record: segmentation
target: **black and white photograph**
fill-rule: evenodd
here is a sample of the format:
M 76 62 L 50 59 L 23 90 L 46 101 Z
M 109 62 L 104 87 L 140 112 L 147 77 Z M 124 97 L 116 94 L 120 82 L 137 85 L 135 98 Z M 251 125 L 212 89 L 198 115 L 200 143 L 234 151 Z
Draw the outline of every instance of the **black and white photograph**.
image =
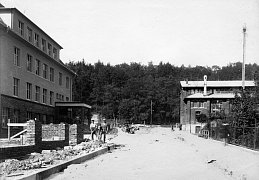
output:
M 0 0 L 0 180 L 166 180 L 259 180 L 259 0 L 74 0 Z

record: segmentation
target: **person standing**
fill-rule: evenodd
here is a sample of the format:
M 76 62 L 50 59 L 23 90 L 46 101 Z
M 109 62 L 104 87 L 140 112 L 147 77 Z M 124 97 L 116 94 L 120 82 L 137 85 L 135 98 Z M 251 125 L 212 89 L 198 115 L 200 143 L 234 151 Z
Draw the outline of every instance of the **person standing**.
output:
M 101 137 L 103 134 L 103 141 L 105 144 L 107 130 L 107 126 L 106 119 L 103 119 L 103 123 L 101 125 L 101 130 L 102 128 L 101 133 Z
M 91 120 L 90 128 L 91 132 L 91 140 L 94 140 L 94 135 L 96 135 L 97 137 L 96 132 L 96 123 L 95 125 L 94 120 Z

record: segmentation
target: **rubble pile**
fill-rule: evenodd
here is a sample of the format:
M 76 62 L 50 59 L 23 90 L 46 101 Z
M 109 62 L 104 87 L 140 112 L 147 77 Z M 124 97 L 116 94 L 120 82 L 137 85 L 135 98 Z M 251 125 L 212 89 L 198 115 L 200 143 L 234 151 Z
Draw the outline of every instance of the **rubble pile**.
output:
M 63 161 L 68 160 L 76 156 L 89 153 L 107 145 L 99 141 L 90 141 L 88 142 L 83 142 L 75 146 L 65 146 L 64 149 L 59 148 L 56 150 L 44 150 L 43 149 L 41 153 L 31 153 L 31 154 L 28 158 L 24 160 L 10 159 L 4 161 L 4 162 L 0 163 L 0 178 L 1 180 L 1 176 L 7 175 L 15 173 L 19 173 L 25 170 L 35 169 L 47 167 L 51 165 L 58 164 Z
M 135 134 L 135 131 L 139 130 L 139 127 L 138 126 L 126 124 L 126 125 L 123 126 L 122 129 L 123 132 L 126 132 L 130 134 Z

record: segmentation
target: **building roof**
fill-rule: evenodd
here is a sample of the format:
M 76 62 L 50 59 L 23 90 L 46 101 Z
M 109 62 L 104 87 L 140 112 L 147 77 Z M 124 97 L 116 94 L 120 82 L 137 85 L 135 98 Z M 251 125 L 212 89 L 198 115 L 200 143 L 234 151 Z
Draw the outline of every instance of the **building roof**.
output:
M 9 13 L 13 13 L 13 11 L 15 11 L 21 15 L 23 16 L 21 17 L 23 17 L 31 23 L 36 27 L 44 34 L 49 38 L 55 43 L 56 43 L 57 46 L 61 49 L 63 49 L 63 47 L 58 43 L 44 31 L 32 21 L 26 16 L 17 9 L 15 8 L 10 8 L 0 7 L 0 10 L 3 12 Z
M 207 87 L 242 87 L 242 81 L 207 81 Z M 190 87 L 204 87 L 204 81 L 180 81 L 181 85 L 183 88 Z M 245 81 L 245 86 L 248 87 L 253 87 L 255 86 L 255 82 L 253 81 Z
M 204 95 L 201 93 L 197 93 L 190 95 L 184 98 L 187 99 L 232 99 L 236 96 L 235 95 L 234 93 L 218 93 L 206 95 Z
M 91 106 L 81 102 L 55 102 L 55 106 L 58 107 L 85 107 L 90 109 L 91 107 Z

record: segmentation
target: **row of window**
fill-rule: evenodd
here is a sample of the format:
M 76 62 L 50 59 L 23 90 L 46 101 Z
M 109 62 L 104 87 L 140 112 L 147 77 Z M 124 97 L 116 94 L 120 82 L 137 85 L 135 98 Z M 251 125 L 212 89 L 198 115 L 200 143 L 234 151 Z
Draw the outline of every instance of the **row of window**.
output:
M 214 101 L 216 102 L 212 102 L 211 105 L 211 110 L 214 111 L 218 111 L 223 109 L 223 102 L 221 101 Z M 206 104 L 206 102 L 191 102 L 191 108 L 205 108 Z
M 197 93 L 204 93 L 203 89 L 190 89 L 188 90 L 187 91 L 187 92 L 189 95 Z M 207 89 L 207 93 L 209 94 L 213 92 L 212 89 Z
M 54 68 L 50 67 L 45 63 L 40 63 L 42 62 L 38 59 L 36 59 L 34 63 L 32 55 L 28 54 L 27 55 L 26 68 L 28 72 L 33 72 L 33 65 L 35 62 L 35 74 L 39 76 L 41 76 L 41 73 L 44 79 L 48 79 L 52 82 L 54 82 L 55 71 Z M 14 47 L 14 65 L 19 66 L 20 66 L 20 49 L 16 47 Z M 63 75 L 60 71 L 59 73 L 59 85 L 62 85 L 63 83 Z M 70 89 L 69 88 L 70 85 L 69 80 L 70 80 L 69 77 L 66 77 L 66 88 Z
M 213 89 L 207 89 L 207 92 L 208 94 L 213 93 L 233 93 L 235 89 L 236 90 L 238 89 L 228 88 L 215 88 Z M 191 89 L 187 90 L 187 92 L 189 95 L 192 94 L 199 93 L 203 93 L 203 89 Z
M 205 103 L 207 102 L 191 102 L 191 108 L 204 108 L 205 107 Z
M 40 88 L 39 86 L 35 85 L 35 93 L 34 100 L 37 102 L 44 103 L 42 104 L 47 104 L 47 99 L 49 99 L 49 104 L 52 105 L 54 104 L 54 92 L 52 91 L 48 91 L 48 90 L 44 88 Z M 13 95 L 18 97 L 19 95 L 20 83 L 20 79 L 16 78 L 13 78 Z M 31 83 L 27 82 L 26 85 L 26 99 L 29 100 L 33 100 L 32 94 L 32 90 L 33 86 Z M 56 93 L 56 100 L 59 101 L 64 101 L 64 95 L 62 95 L 58 93 Z M 66 101 L 69 101 L 69 97 L 66 97 Z
M 39 33 L 38 35 L 35 31 L 34 34 L 31 28 L 27 26 L 27 40 L 31 43 L 33 43 L 36 47 L 40 48 L 43 52 L 47 53 L 47 54 L 55 59 L 59 58 L 58 57 L 58 53 L 56 48 L 52 46 L 52 44 L 48 42 L 43 38 L 41 38 L 41 44 L 40 41 Z M 23 22 L 19 20 L 18 23 L 18 31 L 21 36 L 24 37 L 25 35 L 24 23 Z
M 12 109 L 7 107 L 3 107 L 2 109 L 1 122 L 2 127 L 6 128 L 7 127 L 8 119 L 10 119 L 10 122 L 13 123 L 21 123 L 20 112 L 20 110 L 18 109 Z M 53 123 L 54 117 L 55 116 L 49 115 L 48 116 L 48 120 L 46 114 L 34 113 L 28 111 L 26 113 L 26 121 L 29 120 L 34 119 L 41 120 L 43 124 L 52 123 Z M 34 117 L 33 115 L 34 114 Z

